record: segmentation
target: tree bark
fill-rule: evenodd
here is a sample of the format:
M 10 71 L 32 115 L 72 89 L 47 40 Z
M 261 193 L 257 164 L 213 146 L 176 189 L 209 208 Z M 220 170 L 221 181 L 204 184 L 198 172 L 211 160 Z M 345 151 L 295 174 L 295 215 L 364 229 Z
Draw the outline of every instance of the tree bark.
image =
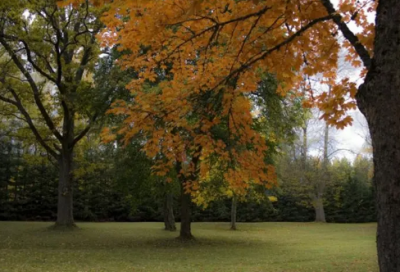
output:
M 200 159 L 201 147 L 198 147 L 195 153 L 196 155 L 192 157 L 191 162 L 194 168 L 193 172 L 187 178 L 183 175 L 179 175 L 182 169 L 182 163 L 177 161 L 176 166 L 176 173 L 178 173 L 181 189 L 181 205 L 180 209 L 181 221 L 180 235 L 179 238 L 183 240 L 190 240 L 194 238 L 191 232 L 191 194 L 185 191 L 185 182 L 192 182 L 197 180 L 199 172 L 198 167 Z
M 315 222 L 321 222 L 325 223 L 326 222 L 324 208 L 323 204 L 323 200 L 321 196 L 320 198 L 319 196 L 315 198 L 314 199 L 315 218 Z
M 306 166 L 308 151 L 308 128 L 306 122 L 307 121 L 304 121 L 305 123 L 302 128 L 303 132 L 303 139 L 301 150 L 301 154 L 302 168 L 304 174 L 306 170 Z
M 328 123 L 325 124 L 324 135 L 323 158 L 322 170 L 322 174 L 320 179 L 321 180 L 317 181 L 316 188 L 316 195 L 313 201 L 314 202 L 315 216 L 315 222 L 321 222 L 325 223 L 326 221 L 324 207 L 323 198 L 325 191 L 326 185 L 329 180 L 328 166 L 329 162 L 328 150 L 329 138 L 329 127 Z
M 175 220 L 173 209 L 173 196 L 172 194 L 167 192 L 165 196 L 164 203 L 164 218 L 165 230 L 172 231 L 176 231 Z
M 73 215 L 73 148 L 75 120 L 73 111 L 65 106 L 64 113 L 62 142 L 62 149 L 58 160 L 59 168 L 58 200 L 57 211 L 57 220 L 55 226 L 57 228 L 72 228 L 76 227 Z
M 59 165 L 60 169 L 59 172 L 58 195 L 57 215 L 57 219 L 55 227 L 70 228 L 76 227 L 75 226 L 73 214 L 73 182 L 72 171 L 73 155 L 72 151 L 63 151 L 62 157 L 59 160 Z
M 183 240 L 190 240 L 194 238 L 191 232 L 191 197 L 190 193 L 186 193 L 184 187 L 184 185 L 181 181 L 181 210 L 180 208 L 181 214 L 181 221 L 180 234 L 179 238 Z
M 378 210 L 378 216 L 377 244 L 380 272 L 393 272 L 400 271 L 400 148 L 400 32 L 400 0 L 380 0 L 377 9 L 373 61 L 364 82 L 360 87 L 356 97 L 360 109 L 367 119 L 371 134 L 373 148 L 374 166 L 374 181 Z
M 236 224 L 237 214 L 237 197 L 234 195 L 232 198 L 231 215 L 231 225 L 230 229 L 233 230 L 237 230 Z

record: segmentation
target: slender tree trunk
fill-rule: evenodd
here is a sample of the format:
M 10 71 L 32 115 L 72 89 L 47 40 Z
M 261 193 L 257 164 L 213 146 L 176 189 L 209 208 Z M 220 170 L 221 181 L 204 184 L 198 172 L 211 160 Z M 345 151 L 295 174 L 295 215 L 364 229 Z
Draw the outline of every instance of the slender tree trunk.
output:
M 324 132 L 323 162 L 322 167 L 322 174 L 321 178 L 316 185 L 316 196 L 313 201 L 314 201 L 315 217 L 315 222 L 326 222 L 324 207 L 323 198 L 325 192 L 325 188 L 327 183 L 329 179 L 328 169 L 329 159 L 328 155 L 329 133 L 329 126 L 326 122 Z
M 324 136 L 324 146 L 323 159 L 324 167 L 326 167 L 329 162 L 328 148 L 329 142 L 329 124 L 327 123 L 325 123 Z
M 231 225 L 230 229 L 232 230 L 236 230 L 237 229 L 236 225 L 237 213 L 237 197 L 234 195 L 232 198 L 231 215 Z
M 305 174 L 306 168 L 306 164 L 308 152 L 308 128 L 306 123 L 305 123 L 302 128 L 303 132 L 303 139 L 301 154 L 302 167 Z
M 400 266 L 400 148 L 400 27 L 400 0 L 379 0 L 376 19 L 376 33 L 374 47 L 374 56 L 371 67 L 363 85 L 361 85 L 357 94 L 357 101 L 360 109 L 367 119 L 371 134 L 373 148 L 374 166 L 374 180 L 378 210 L 378 220 L 377 243 L 379 266 L 381 272 L 400 272 Z
M 320 198 L 319 196 L 314 198 L 314 202 L 315 216 L 315 222 L 321 222 L 325 223 L 326 221 L 325 217 L 325 213 L 323 204 L 323 200 L 321 196 Z
M 176 231 L 175 220 L 173 209 L 173 196 L 172 194 L 167 192 L 165 196 L 164 203 L 164 218 L 165 230 L 172 231 Z
M 182 181 L 181 183 L 181 221 L 180 234 L 179 238 L 183 240 L 189 240 L 194 238 L 191 232 L 191 195 L 185 192 L 185 190 Z

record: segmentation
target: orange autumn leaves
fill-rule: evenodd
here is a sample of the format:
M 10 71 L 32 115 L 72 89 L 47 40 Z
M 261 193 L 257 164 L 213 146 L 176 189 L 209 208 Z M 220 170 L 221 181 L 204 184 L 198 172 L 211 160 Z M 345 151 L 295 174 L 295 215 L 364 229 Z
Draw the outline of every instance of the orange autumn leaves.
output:
M 185 186 L 186 190 L 194 193 L 206 182 L 213 182 L 206 178 L 215 164 L 215 157 L 223 174 L 228 187 L 241 188 L 236 190 L 244 193 L 250 184 L 256 183 L 271 187 L 276 181 L 276 175 L 273 167 L 265 164 L 266 140 L 261 134 L 252 128 L 253 122 L 250 109 L 250 102 L 241 93 L 233 94 L 225 90 L 226 94 L 222 94 L 220 105 L 213 105 L 207 101 L 209 93 L 195 93 L 182 88 L 172 92 L 168 81 L 163 81 L 155 88 L 145 87 L 135 92 L 134 103 L 127 104 L 123 101 L 117 102 L 110 113 L 124 115 L 124 123 L 122 127 L 112 132 L 108 130 L 103 132 L 103 139 L 114 140 L 115 134 L 122 135 L 124 141 L 127 143 L 134 137 L 141 134 L 145 139 L 143 143 L 146 154 L 155 161 L 154 172 L 160 176 L 164 176 L 174 169 L 174 164 L 179 163 L 183 166 L 179 174 L 187 179 Z M 224 103 L 232 105 L 226 110 L 218 107 Z M 196 167 L 192 162 L 194 157 L 198 158 L 200 162 Z M 197 174 L 197 179 L 192 181 L 193 173 Z
M 158 171 L 164 175 L 173 161 L 194 157 L 198 145 L 202 146 L 202 173 L 207 172 L 207 158 L 216 153 L 226 164 L 226 177 L 231 184 L 241 186 L 244 179 L 275 182 L 269 176 L 262 159 L 266 148 L 264 138 L 252 128 L 251 105 L 248 94 L 255 91 L 263 73 L 274 74 L 280 83 L 277 91 L 283 95 L 290 90 L 299 90 L 304 78 L 318 75 L 323 83 L 332 86 L 331 91 L 317 94 L 310 90 L 308 106 L 317 106 L 325 112 L 324 119 L 340 128 L 350 123 L 352 119 L 346 115 L 347 110 L 355 107 L 354 96 L 357 87 L 347 79 L 337 80 L 337 73 L 340 48 L 344 46 L 348 51 L 348 58 L 354 66 L 360 63 L 352 47 L 347 43 L 340 42 L 337 26 L 332 22 L 321 1 L 309 0 L 288 1 L 282 0 L 165 0 L 161 1 L 141 0 L 120 0 L 116 1 L 96 0 L 95 5 L 108 5 L 108 11 L 103 18 L 107 27 L 102 36 L 102 42 L 106 45 L 119 44 L 121 49 L 129 49 L 131 53 L 120 60 L 120 64 L 140 72 L 139 79 L 133 81 L 127 86 L 135 95 L 134 104 L 119 102 L 111 112 L 126 116 L 124 127 L 118 131 L 128 141 L 137 134 L 143 134 L 147 137 L 145 149 L 151 158 L 163 153 Z M 367 21 L 368 12 L 373 12 L 376 4 L 366 0 L 342 0 L 339 4 L 339 11 L 345 22 L 351 21 L 364 31 L 357 36 L 368 50 L 372 49 L 373 25 Z M 225 141 L 216 138 L 211 131 L 217 126 L 225 126 L 230 134 Z M 142 87 L 149 82 L 154 82 L 164 73 L 174 75 L 159 83 L 157 90 L 146 90 Z M 199 98 L 209 95 L 209 99 L 199 102 Z M 245 152 L 238 147 L 252 147 Z M 80 0 L 72 0 L 76 4 Z M 191 164 L 189 159 L 185 163 Z
M 339 51 L 342 46 L 348 51 L 346 60 L 359 67 L 360 63 L 352 46 L 347 42 L 340 42 L 337 26 L 330 19 L 321 1 L 306 0 L 294 1 L 272 0 L 267 1 L 205 0 L 176 0 L 154 1 L 143 0 L 129 1 L 113 1 L 104 19 L 108 28 L 102 40 L 108 44 L 118 43 L 124 48 L 130 49 L 133 53 L 125 58 L 124 65 L 143 70 L 141 77 L 131 88 L 140 88 L 144 80 L 155 80 L 155 69 L 171 65 L 175 83 L 184 82 L 185 86 L 196 92 L 206 89 L 212 89 L 225 84 L 238 77 L 237 89 L 244 93 L 253 91 L 260 78 L 260 71 L 272 73 L 282 83 L 277 90 L 284 95 L 288 90 L 299 89 L 299 84 L 305 76 L 314 76 L 322 73 L 325 77 L 324 81 L 329 80 L 329 85 L 340 85 L 336 78 Z M 376 4 L 370 1 L 342 0 L 339 4 L 339 9 L 344 21 L 353 23 L 363 30 L 358 34 L 358 38 L 368 50 L 372 51 L 373 31 L 373 24 L 368 21 L 368 13 L 373 12 Z M 324 116 L 333 124 L 343 127 L 350 122 L 345 113 L 340 115 L 336 112 L 331 115 L 329 109 Z M 333 103 L 324 104 L 326 98 L 322 96 L 314 105 L 319 105 L 322 110 L 328 109 Z M 349 86 L 343 86 L 343 91 L 338 93 L 348 95 Z M 152 47 L 143 54 L 143 45 Z M 338 108 L 346 108 L 346 105 L 338 104 Z M 335 103 L 342 103 L 342 99 L 336 99 Z M 100 4 L 109 2 L 105 0 Z

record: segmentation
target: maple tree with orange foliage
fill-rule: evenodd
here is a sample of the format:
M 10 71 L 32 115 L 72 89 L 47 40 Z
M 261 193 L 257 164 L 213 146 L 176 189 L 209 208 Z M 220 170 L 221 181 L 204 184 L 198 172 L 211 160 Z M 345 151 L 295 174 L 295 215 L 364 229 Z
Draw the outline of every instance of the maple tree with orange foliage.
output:
M 104 21 L 109 29 L 101 35 L 105 44 L 118 44 L 132 52 L 121 61 L 123 66 L 132 67 L 141 72 L 139 80 L 132 82 L 129 86 L 132 90 L 140 89 L 144 82 L 155 80 L 158 69 L 171 67 L 172 79 L 162 83 L 162 89 L 167 88 L 166 95 L 172 102 L 183 101 L 182 95 L 209 92 L 213 95 L 222 94 L 221 110 L 223 114 L 238 113 L 249 108 L 245 98 L 256 86 L 260 79 L 260 72 L 272 73 L 281 84 L 277 91 L 283 95 L 289 90 L 297 90 L 304 77 L 318 75 L 322 83 L 331 85 L 330 92 L 320 94 L 308 89 L 309 105 L 316 105 L 325 112 L 324 117 L 330 124 L 342 128 L 352 122 L 346 111 L 357 105 L 367 118 L 374 149 L 374 177 L 377 194 L 378 212 L 378 250 L 380 271 L 400 271 L 400 248 L 396 243 L 400 236 L 400 209 L 398 199 L 400 192 L 400 174 L 397 170 L 400 164 L 400 120 L 400 85 L 398 63 L 400 56 L 400 2 L 396 0 L 340 0 L 335 6 L 330 0 L 299 0 L 295 1 L 265 0 L 195 0 L 133 1 L 123 0 L 115 1 L 95 0 L 93 4 L 110 6 Z M 347 78 L 341 79 L 337 78 L 338 54 L 343 48 L 347 53 L 346 60 L 363 69 L 361 76 L 365 82 L 358 87 Z M 360 30 L 357 34 L 349 28 L 350 22 Z M 375 18 L 375 22 L 369 22 L 369 16 Z M 338 36 L 345 38 L 342 43 Z M 76 5 L 80 0 L 73 0 Z
M 187 176 L 183 182 L 186 193 L 195 192 L 199 187 L 198 182 L 205 177 L 212 167 L 211 155 L 217 155 L 225 170 L 224 177 L 236 191 L 245 193 L 248 182 L 265 183 L 268 188 L 276 183 L 275 170 L 264 163 L 264 154 L 268 147 L 262 135 L 254 129 L 249 95 L 256 90 L 263 73 L 273 74 L 279 83 L 277 92 L 283 96 L 290 90 L 298 90 L 304 82 L 302 78 L 322 74 L 321 83 L 332 85 L 330 93 L 313 94 L 311 88 L 306 88 L 313 99 L 305 103 L 319 106 L 325 113 L 324 117 L 331 124 L 341 128 L 351 123 L 351 118 L 346 115 L 347 110 L 355 108 L 356 85 L 348 79 L 338 81 L 336 75 L 340 46 L 350 47 L 349 58 L 356 67 L 361 63 L 353 57 L 355 53 L 350 44 L 341 44 L 337 38 L 336 24 L 330 20 L 335 16 L 328 13 L 323 3 L 312 1 L 289 2 L 283 1 L 172 1 L 116 1 L 109 4 L 109 9 L 104 19 L 108 27 L 101 37 L 104 46 L 119 45 L 122 50 L 127 49 L 131 52 L 120 60 L 121 66 L 140 71 L 138 79 L 132 81 L 127 87 L 135 94 L 134 103 L 118 102 L 110 113 L 126 115 L 123 127 L 109 135 L 109 130 L 104 131 L 103 138 L 112 140 L 116 133 L 122 135 L 126 143 L 139 133 L 147 134 L 145 149 L 149 157 L 156 158 L 157 153 L 163 154 L 154 170 L 160 175 L 164 175 L 173 168 L 176 163 L 189 163 L 188 167 L 180 167 L 180 174 Z M 228 141 L 213 138 L 212 128 L 225 124 L 229 132 Z M 359 10 L 356 20 L 360 25 L 367 22 L 367 13 L 364 7 Z M 373 37 L 371 32 L 361 39 L 366 42 L 366 50 L 371 50 Z M 143 86 L 157 81 L 159 89 L 150 91 Z M 344 16 L 351 17 L 350 5 L 342 5 Z M 158 82 L 159 74 L 170 74 L 163 80 Z M 106 0 L 95 4 L 108 4 Z M 374 26 L 369 23 L 366 28 Z

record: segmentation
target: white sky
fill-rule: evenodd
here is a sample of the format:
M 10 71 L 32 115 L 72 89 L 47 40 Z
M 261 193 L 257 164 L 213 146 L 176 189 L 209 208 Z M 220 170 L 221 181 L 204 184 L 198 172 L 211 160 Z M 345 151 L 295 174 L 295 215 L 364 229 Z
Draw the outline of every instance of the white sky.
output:
M 369 134 L 367 123 L 361 112 L 357 109 L 348 113 L 353 117 L 354 120 L 352 125 L 344 128 L 343 130 L 337 130 L 332 128 L 330 133 L 333 140 L 331 148 L 333 150 L 343 149 L 343 151 L 335 152 L 334 157 L 338 158 L 345 157 L 352 161 L 357 154 L 361 154 L 371 156 L 365 149 L 368 145 L 366 140 Z M 351 79 L 351 81 L 356 82 L 358 86 L 363 83 L 363 79 L 359 77 L 360 73 L 360 69 L 353 68 L 348 64 L 343 64 L 340 68 L 340 73 Z M 320 142 L 311 146 L 310 153 L 314 155 L 321 155 L 321 142 Z M 352 22 L 348 24 L 349 28 L 356 33 L 363 30 L 359 28 Z M 315 135 L 318 139 L 323 139 L 321 132 L 321 121 L 319 121 L 320 125 L 316 125 L 316 130 L 320 132 L 320 135 Z M 335 7 L 338 7 L 339 0 L 331 0 Z M 371 22 L 373 22 L 375 17 L 373 13 L 368 17 Z
M 350 159 L 353 160 L 356 154 L 362 154 L 367 155 L 365 152 L 366 142 L 365 140 L 368 136 L 368 131 L 365 118 L 359 110 L 351 111 L 351 115 L 354 120 L 352 126 L 347 127 L 342 130 L 337 130 L 334 132 L 338 150 L 339 149 L 345 149 L 353 151 L 353 153 L 347 151 L 339 152 L 337 153 L 336 157 L 341 157 L 345 156 Z

